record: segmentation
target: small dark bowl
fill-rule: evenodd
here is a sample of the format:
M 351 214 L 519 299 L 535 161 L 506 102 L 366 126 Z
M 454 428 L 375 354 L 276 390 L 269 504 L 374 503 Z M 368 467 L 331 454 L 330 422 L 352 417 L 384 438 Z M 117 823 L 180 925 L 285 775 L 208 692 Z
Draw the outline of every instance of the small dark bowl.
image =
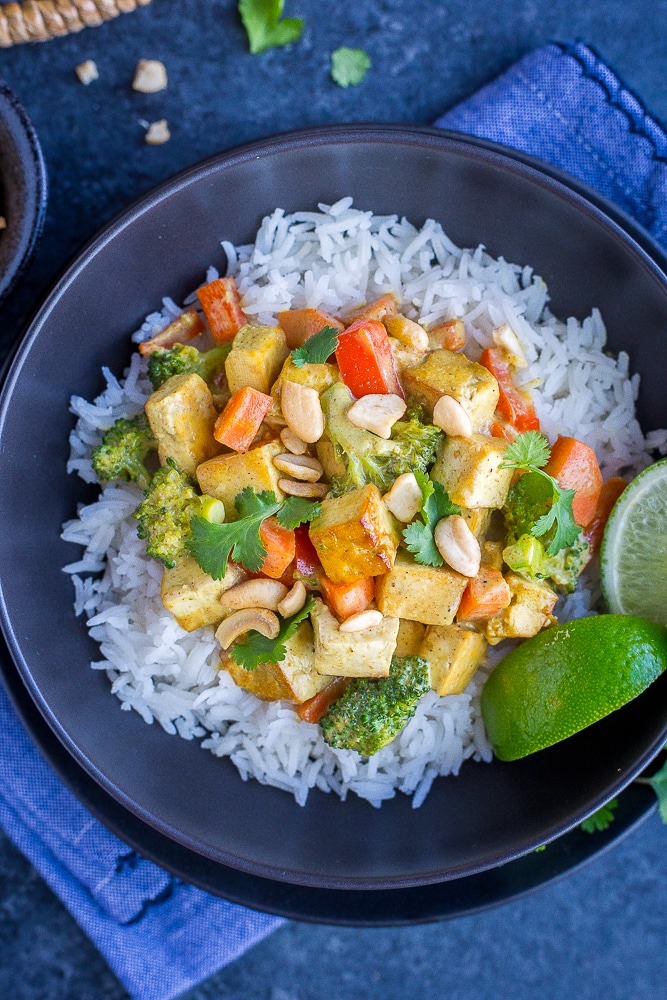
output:
M 335 889 L 377 889 L 419 886 L 482 872 L 527 853 L 572 828 L 628 784 L 662 747 L 667 734 L 667 679 L 661 678 L 642 697 L 571 739 L 516 763 L 465 764 L 459 776 L 438 780 L 419 811 L 401 794 L 377 811 L 352 795 L 345 803 L 316 791 L 302 809 L 285 792 L 241 779 L 232 765 L 119 709 L 105 677 L 88 667 L 100 652 L 72 611 L 72 587 L 60 567 L 78 558 L 79 549 L 59 540 L 60 525 L 90 493 L 65 473 L 72 392 L 92 399 L 102 388 L 100 365 L 121 372 L 129 356 L 128 334 L 166 293 L 181 298 L 200 280 L 208 263 L 225 267 L 218 240 L 249 241 L 263 215 L 280 205 L 289 211 L 352 194 L 358 207 L 408 216 L 416 225 L 433 216 L 460 245 L 486 244 L 492 254 L 532 266 L 549 282 L 554 312 L 582 317 L 598 304 L 608 324 L 611 350 L 626 348 L 643 379 L 638 411 L 646 431 L 667 422 L 664 379 L 667 362 L 667 278 L 641 246 L 591 202 L 550 176 L 488 144 L 431 130 L 377 126 L 323 129 L 283 136 L 213 158 L 164 184 L 105 229 L 81 254 L 54 288 L 30 328 L 7 377 L 0 413 L 0 571 L 3 629 L 26 686 L 49 724 L 80 765 L 117 801 L 162 834 L 213 861 L 274 880 Z
M 6 84 L 0 81 L 0 214 L 6 219 L 7 227 L 0 231 L 0 302 L 9 294 L 30 259 L 44 222 L 47 197 L 46 171 L 40 146 L 34 128 L 16 97 Z

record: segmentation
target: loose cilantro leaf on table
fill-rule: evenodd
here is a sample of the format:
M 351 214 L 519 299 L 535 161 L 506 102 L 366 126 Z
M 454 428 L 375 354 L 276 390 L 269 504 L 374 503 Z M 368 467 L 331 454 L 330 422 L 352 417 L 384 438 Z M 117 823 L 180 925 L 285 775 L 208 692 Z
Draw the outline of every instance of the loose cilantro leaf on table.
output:
M 331 77 L 337 85 L 343 88 L 361 83 L 371 65 L 371 61 L 365 50 L 357 48 L 340 47 L 331 54 Z
M 303 367 L 306 363 L 321 364 L 326 362 L 336 348 L 338 339 L 338 330 L 326 324 L 319 332 L 308 338 L 302 346 L 292 351 L 292 363 L 298 368 Z
M 255 55 L 272 47 L 283 46 L 299 39 L 303 30 L 303 19 L 282 18 L 284 0 L 239 0 L 238 8 L 243 24 L 248 36 L 250 52 Z
M 231 656 L 237 664 L 250 671 L 255 669 L 262 663 L 280 663 L 286 655 L 285 642 L 295 634 L 299 624 L 306 619 L 315 604 L 315 600 L 311 597 L 300 611 L 290 618 L 283 621 L 278 636 L 274 639 L 267 638 L 255 630 L 249 631 L 244 639 L 233 645 L 230 651 Z
M 618 799 L 614 798 L 607 803 L 582 822 L 580 826 L 583 831 L 589 833 L 606 830 L 615 819 L 614 812 L 618 805 Z
M 304 522 L 308 522 L 321 514 L 321 506 L 318 502 L 314 502 L 305 498 L 291 496 L 283 502 L 282 508 L 277 515 L 277 519 L 281 526 L 288 529 L 294 529 Z
M 635 779 L 637 783 L 649 785 L 655 793 L 658 801 L 659 814 L 663 823 L 667 824 L 667 761 L 655 774 L 648 778 L 639 778 Z
M 440 483 L 431 481 L 425 473 L 415 470 L 414 474 L 422 492 L 423 500 L 421 513 L 422 521 L 415 520 L 404 529 L 403 536 L 409 551 L 415 556 L 415 560 L 419 563 L 436 567 L 444 565 L 444 561 L 434 541 L 434 531 L 439 520 L 450 515 L 461 513 L 460 507 L 453 503 Z

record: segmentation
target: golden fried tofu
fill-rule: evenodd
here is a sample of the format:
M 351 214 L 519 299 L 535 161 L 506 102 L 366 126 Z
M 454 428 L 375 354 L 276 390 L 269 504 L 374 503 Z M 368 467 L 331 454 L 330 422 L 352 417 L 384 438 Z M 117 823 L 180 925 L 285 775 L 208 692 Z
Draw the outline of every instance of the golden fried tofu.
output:
M 500 468 L 508 445 L 505 440 L 476 433 L 469 438 L 457 437 L 448 437 L 438 445 L 436 461 L 431 471 L 431 478 L 441 483 L 454 503 L 466 508 L 501 508 L 505 503 L 513 475 L 513 470 Z
M 483 366 L 470 360 L 463 354 L 441 349 L 432 352 L 418 365 L 403 372 L 402 377 L 406 394 L 423 404 L 430 416 L 439 398 L 444 395 L 452 396 L 462 405 L 470 419 L 474 430 L 478 430 L 492 421 L 499 396 L 499 388 L 495 377 Z
M 182 472 L 193 474 L 200 463 L 220 453 L 222 447 L 213 436 L 213 429 L 217 414 L 210 391 L 206 383 L 198 374 L 192 373 L 171 376 L 146 401 L 145 412 L 153 433 L 158 443 L 158 452 L 161 463 L 165 464 L 171 458 Z
M 418 654 L 428 661 L 431 687 L 438 695 L 462 694 L 485 656 L 487 645 L 485 638 L 479 633 L 454 624 L 440 626 L 428 626 Z
M 278 499 L 282 499 L 283 493 L 278 487 L 278 481 L 283 474 L 274 466 L 273 459 L 285 450 L 281 440 L 272 440 L 243 454 L 231 453 L 220 455 L 199 465 L 195 471 L 202 492 L 224 501 L 227 520 L 235 520 L 238 516 L 234 503 L 235 498 L 244 488 L 249 487 L 258 493 L 264 490 L 273 491 Z
M 247 324 L 240 329 L 234 338 L 233 346 L 225 362 L 225 370 L 230 392 L 233 393 L 247 386 L 268 394 L 288 354 L 288 350 L 284 332 L 280 327 Z
M 309 534 L 327 576 L 335 583 L 350 583 L 363 577 L 380 575 L 388 572 L 393 565 L 399 540 L 397 523 L 382 500 L 380 492 L 375 485 L 369 484 L 336 498 L 328 497 L 322 501 L 321 514 L 310 523 Z
M 271 395 L 279 401 L 283 383 L 288 380 L 312 388 L 321 393 L 339 379 L 338 369 L 336 365 L 325 363 L 320 364 L 306 363 L 300 368 L 293 363 L 291 356 L 288 356 L 284 363 L 278 376 L 271 389 Z
M 401 657 L 414 656 L 419 655 L 419 649 L 424 637 L 426 626 L 420 622 L 414 621 L 407 619 L 399 619 L 399 626 L 395 651 L 395 655 Z
M 505 577 L 510 589 L 511 601 L 509 606 L 487 619 L 484 625 L 484 632 L 489 643 L 494 645 L 506 638 L 529 638 L 550 626 L 557 623 L 557 619 L 551 614 L 559 596 L 548 585 L 541 581 L 533 581 L 513 572 L 508 572 Z
M 392 657 L 395 652 L 399 623 L 396 617 L 384 617 L 377 626 L 357 632 L 341 632 L 338 621 L 323 602 L 318 600 L 311 616 L 313 625 L 315 648 L 315 668 L 321 674 L 329 677 L 335 676 L 376 678 L 388 676 Z
M 161 585 L 161 596 L 164 607 L 169 610 L 182 628 L 190 632 L 207 625 L 218 624 L 231 613 L 231 609 L 224 607 L 220 602 L 222 596 L 226 591 L 246 578 L 245 572 L 237 565 L 229 562 L 224 580 L 215 581 L 200 568 L 194 558 L 188 556 L 172 568 L 165 569 Z
M 379 610 L 384 614 L 408 619 L 430 625 L 448 625 L 453 621 L 468 579 L 448 567 L 432 567 L 417 563 L 411 555 L 403 550 L 399 550 L 393 567 L 389 573 L 376 580 L 376 599 Z
M 278 664 L 266 663 L 260 664 L 253 670 L 247 670 L 238 664 L 230 657 L 224 654 L 220 664 L 232 677 L 237 685 L 249 691 L 262 700 L 276 700 L 283 699 L 298 703 L 305 702 L 330 683 L 331 679 L 317 672 L 314 667 L 315 657 L 313 630 L 309 621 L 304 621 L 299 625 L 295 634 L 285 642 L 286 652 L 284 659 Z
M 486 540 L 481 543 L 481 563 L 490 566 L 494 569 L 501 571 L 503 566 L 503 555 L 504 543 L 501 541 Z
M 491 519 L 492 509 L 488 508 L 471 508 L 461 507 L 461 515 L 467 523 L 469 528 L 478 539 L 482 538 L 488 530 Z

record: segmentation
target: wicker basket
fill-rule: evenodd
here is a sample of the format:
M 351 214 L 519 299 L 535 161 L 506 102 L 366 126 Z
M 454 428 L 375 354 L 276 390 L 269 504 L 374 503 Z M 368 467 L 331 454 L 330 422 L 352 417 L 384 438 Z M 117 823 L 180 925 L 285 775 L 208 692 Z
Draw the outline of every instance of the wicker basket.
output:
M 152 0 L 23 0 L 23 2 L 0 3 L 0 47 L 7 48 L 19 43 L 45 41 L 53 37 L 62 36 L 89 26 L 97 26 L 121 14 L 149 4 Z

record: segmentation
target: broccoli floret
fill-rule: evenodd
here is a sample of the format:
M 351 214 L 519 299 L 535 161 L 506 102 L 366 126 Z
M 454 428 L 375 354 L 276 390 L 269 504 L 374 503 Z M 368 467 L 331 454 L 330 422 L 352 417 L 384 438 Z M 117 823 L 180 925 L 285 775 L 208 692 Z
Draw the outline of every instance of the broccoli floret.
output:
M 191 536 L 191 517 L 201 512 L 200 499 L 189 476 L 179 470 L 173 461 L 168 459 L 166 464 L 157 471 L 145 492 L 145 497 L 133 515 L 139 521 L 138 536 L 146 541 L 146 550 L 148 554 L 162 561 L 168 568 L 172 568 L 178 560 L 189 554 L 186 543 Z
M 150 356 L 148 362 L 148 375 L 155 391 L 169 378 L 175 375 L 197 373 L 208 383 L 212 382 L 221 371 L 231 348 L 231 341 L 217 346 L 206 352 L 201 352 L 192 345 L 184 344 L 177 344 L 167 350 L 156 350 Z
M 332 478 L 332 496 L 339 496 L 353 489 L 373 483 L 384 493 L 389 490 L 399 475 L 418 469 L 425 472 L 435 459 L 435 453 L 443 432 L 432 425 L 422 423 L 417 409 L 409 410 L 404 419 L 395 423 L 388 441 L 368 431 L 354 426 L 347 418 L 347 412 L 355 399 L 342 382 L 336 382 L 322 396 L 322 404 L 325 416 L 327 433 L 333 444 L 336 457 L 346 465 L 346 473 Z
M 529 534 L 539 518 L 548 513 L 553 501 L 553 490 L 548 480 L 540 475 L 528 473 L 520 476 L 510 489 L 503 512 L 506 526 L 511 535 L 517 538 L 524 534 Z
M 145 460 L 149 454 L 158 448 L 145 414 L 142 413 L 133 418 L 120 418 L 104 433 L 102 443 L 93 450 L 91 457 L 93 468 L 100 482 L 123 480 L 137 482 L 142 489 L 146 489 L 151 480 L 151 474 L 146 467 Z
M 330 707 L 319 722 L 325 740 L 330 746 L 340 749 L 352 749 L 367 757 L 371 756 L 390 743 L 399 733 L 413 715 L 418 701 L 429 689 L 428 662 L 420 657 L 393 657 L 388 678 L 379 679 L 358 678 L 352 681 L 341 698 Z
M 512 570 L 531 579 L 549 579 L 561 592 L 570 593 L 575 589 L 578 578 L 589 560 L 589 544 L 581 533 L 576 542 L 562 549 L 554 556 L 549 556 L 541 539 L 528 534 L 523 534 L 515 541 L 508 539 L 510 543 L 503 551 L 503 560 Z

